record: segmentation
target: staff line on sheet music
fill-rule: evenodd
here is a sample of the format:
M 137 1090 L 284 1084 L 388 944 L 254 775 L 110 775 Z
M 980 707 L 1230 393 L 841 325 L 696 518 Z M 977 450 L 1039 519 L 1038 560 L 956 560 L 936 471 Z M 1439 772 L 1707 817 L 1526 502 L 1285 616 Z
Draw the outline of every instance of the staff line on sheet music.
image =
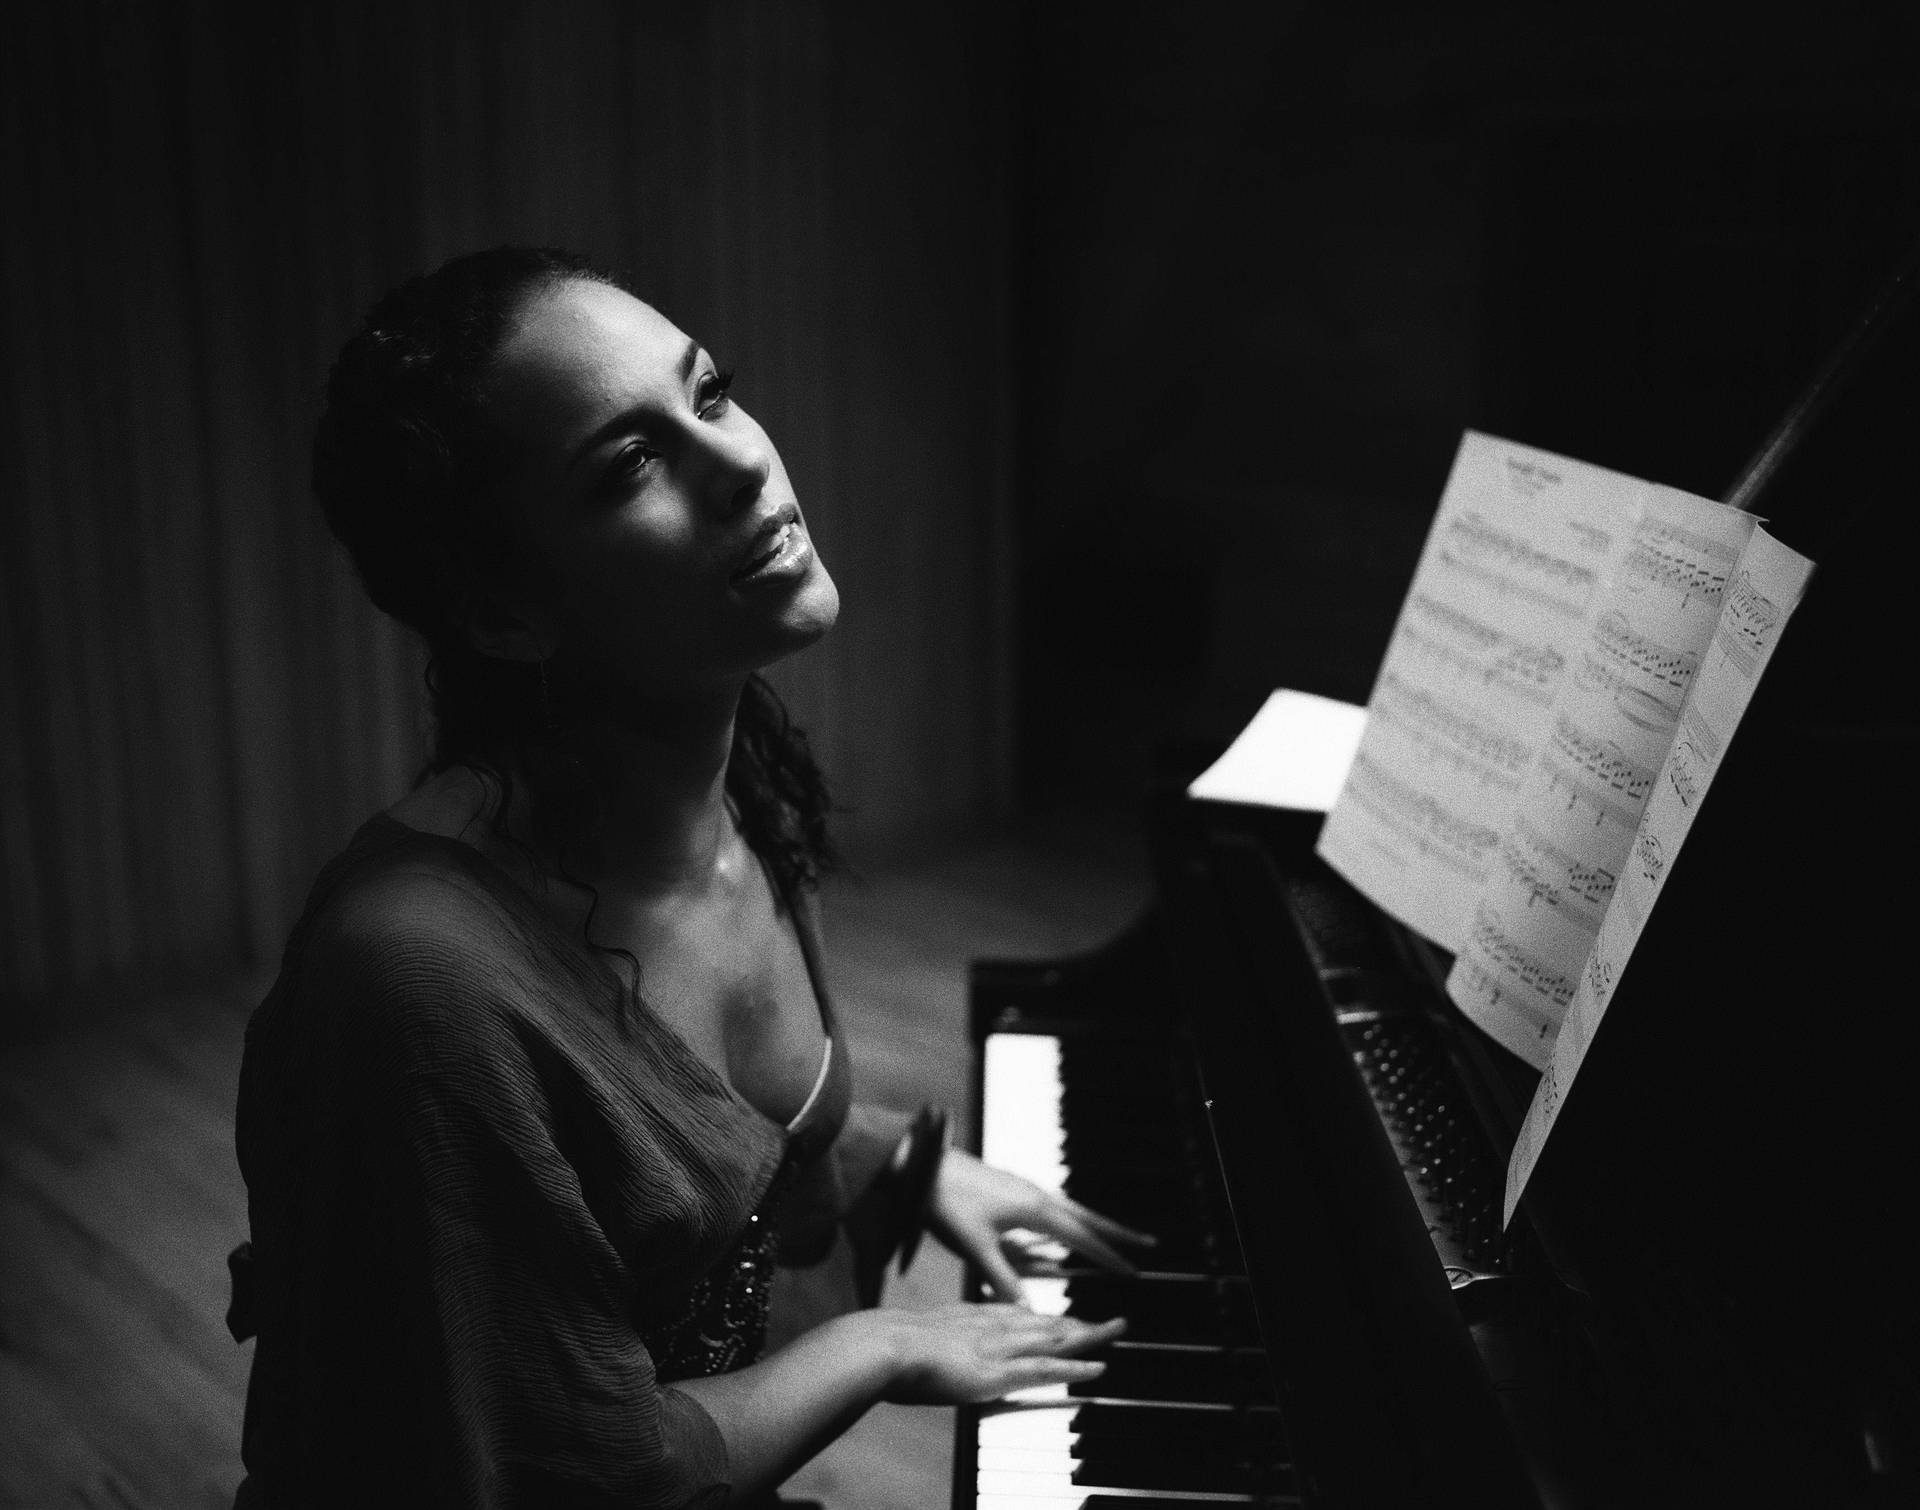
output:
M 1469 937 L 1469 949 L 1462 953 L 1475 956 L 1507 974 L 1538 998 L 1551 1003 L 1563 1012 L 1573 995 L 1577 983 L 1575 979 L 1547 964 L 1518 944 L 1507 931 L 1499 915 L 1483 901 L 1478 906 Z
M 1525 816 L 1517 816 L 1500 849 L 1512 880 L 1529 894 L 1529 906 L 1537 900 L 1575 919 L 1589 932 L 1597 931 L 1602 914 L 1615 889 L 1616 874 L 1602 865 L 1583 863 L 1549 841 Z
M 1483 720 L 1388 672 L 1381 676 L 1372 711 L 1398 727 L 1408 736 L 1462 771 L 1486 782 L 1511 789 L 1525 773 L 1534 751 L 1528 743 L 1504 733 Z
M 1584 602 L 1565 598 L 1553 593 L 1529 586 L 1494 568 L 1465 559 L 1443 547 L 1436 556 L 1441 565 L 1468 578 L 1481 586 L 1502 594 L 1522 597 L 1566 618 L 1578 618 L 1584 613 Z
M 1710 606 L 1720 603 L 1738 555 L 1727 542 L 1709 537 L 1670 521 L 1650 516 L 1639 522 L 1620 569 L 1624 578 L 1639 580 L 1680 597 L 1683 608 L 1696 598 Z
M 1457 679 L 1484 686 L 1496 687 L 1543 707 L 1549 706 L 1564 662 L 1558 651 L 1509 641 L 1508 648 L 1498 649 L 1490 645 L 1479 651 L 1464 648 L 1403 620 L 1396 633 L 1412 650 L 1421 652 L 1450 669 Z
M 1403 840 L 1477 884 L 1483 876 L 1487 856 L 1498 843 L 1499 833 L 1490 826 L 1463 821 L 1431 795 L 1398 780 L 1364 753 L 1356 757 L 1348 780 L 1347 795 Z
M 1619 673 L 1656 682 L 1676 693 L 1684 694 L 1699 666 L 1700 655 L 1690 650 L 1661 643 L 1636 630 L 1626 616 L 1616 609 L 1610 609 L 1597 616 L 1587 650 L 1588 655 L 1602 657 Z

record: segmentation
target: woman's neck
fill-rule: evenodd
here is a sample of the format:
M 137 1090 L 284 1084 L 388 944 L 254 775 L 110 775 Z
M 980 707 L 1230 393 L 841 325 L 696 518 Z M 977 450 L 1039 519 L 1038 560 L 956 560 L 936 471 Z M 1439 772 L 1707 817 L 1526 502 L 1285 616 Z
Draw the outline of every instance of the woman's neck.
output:
M 579 837 L 582 879 L 644 891 L 675 890 L 709 881 L 738 838 L 725 795 L 738 696 L 719 704 L 699 709 L 648 710 L 649 716 L 633 725 L 593 731 L 610 758 L 602 771 L 601 812 L 593 833 Z
M 727 800 L 726 784 L 741 689 L 736 687 L 707 696 L 643 703 L 624 701 L 621 718 L 582 726 L 571 741 L 580 748 L 597 803 L 589 831 L 563 834 L 541 832 L 539 796 L 524 811 L 525 835 L 542 853 L 555 854 L 564 842 L 566 867 L 571 876 L 600 888 L 646 895 L 709 885 L 730 861 L 739 843 Z

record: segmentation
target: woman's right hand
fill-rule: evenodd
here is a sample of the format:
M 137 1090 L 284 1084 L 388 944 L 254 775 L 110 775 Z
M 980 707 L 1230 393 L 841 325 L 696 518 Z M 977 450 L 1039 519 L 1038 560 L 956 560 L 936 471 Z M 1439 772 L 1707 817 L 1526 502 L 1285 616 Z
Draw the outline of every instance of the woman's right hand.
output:
M 880 1309 L 855 1314 L 887 1329 L 887 1341 L 895 1362 L 892 1379 L 881 1397 L 895 1403 L 948 1405 L 991 1400 L 1015 1391 L 1041 1385 L 1081 1383 L 1100 1376 L 1106 1365 L 1081 1356 L 1116 1339 L 1126 1330 L 1124 1319 L 1095 1324 L 1064 1316 L 1042 1316 L 1022 1306 L 1003 1303 L 961 1303 L 930 1310 Z
M 1098 1377 L 1105 1365 L 1082 1356 L 1122 1335 L 1124 1320 L 1089 1324 L 1073 1318 L 1042 1316 L 1023 1306 L 1000 1302 L 955 1304 L 931 1310 L 871 1309 L 846 1313 L 824 1322 L 755 1364 L 738 1370 L 679 1381 L 672 1386 L 705 1408 L 722 1435 L 737 1496 L 758 1492 L 782 1481 L 876 1401 L 946 1405 L 982 1402 L 1036 1386 L 1079 1383 Z

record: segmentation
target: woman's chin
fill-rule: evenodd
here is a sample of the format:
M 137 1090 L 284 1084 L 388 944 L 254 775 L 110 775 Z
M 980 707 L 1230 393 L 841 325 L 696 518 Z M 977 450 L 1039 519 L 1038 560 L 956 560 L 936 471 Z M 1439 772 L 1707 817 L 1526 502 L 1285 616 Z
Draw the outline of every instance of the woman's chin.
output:
M 823 567 L 817 567 L 788 604 L 782 618 L 782 627 L 792 639 L 786 654 L 815 643 L 831 629 L 838 618 L 840 602 L 836 585 Z

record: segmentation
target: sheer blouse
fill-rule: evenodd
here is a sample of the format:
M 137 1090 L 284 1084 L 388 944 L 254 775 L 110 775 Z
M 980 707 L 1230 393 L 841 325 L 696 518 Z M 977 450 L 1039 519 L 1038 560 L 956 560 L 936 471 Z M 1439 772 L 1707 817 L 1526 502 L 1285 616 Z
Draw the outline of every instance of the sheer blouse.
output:
M 851 1105 L 849 1058 L 822 978 L 811 906 L 790 906 L 829 1046 L 809 1104 L 784 1128 L 748 1103 L 661 1017 L 628 1003 L 613 961 L 556 923 L 519 885 L 469 845 L 416 831 L 381 815 L 318 878 L 272 988 L 248 1024 L 235 1134 L 249 1196 L 250 1260 L 236 1270 L 236 1336 L 257 1333 L 242 1450 L 249 1473 L 242 1504 L 356 1503 L 652 1507 L 722 1503 L 728 1481 L 725 1449 L 715 1424 L 672 1380 L 750 1362 L 759 1345 L 774 1250 L 814 1257 L 854 1198 L 872 1187 L 909 1124 L 906 1115 Z

